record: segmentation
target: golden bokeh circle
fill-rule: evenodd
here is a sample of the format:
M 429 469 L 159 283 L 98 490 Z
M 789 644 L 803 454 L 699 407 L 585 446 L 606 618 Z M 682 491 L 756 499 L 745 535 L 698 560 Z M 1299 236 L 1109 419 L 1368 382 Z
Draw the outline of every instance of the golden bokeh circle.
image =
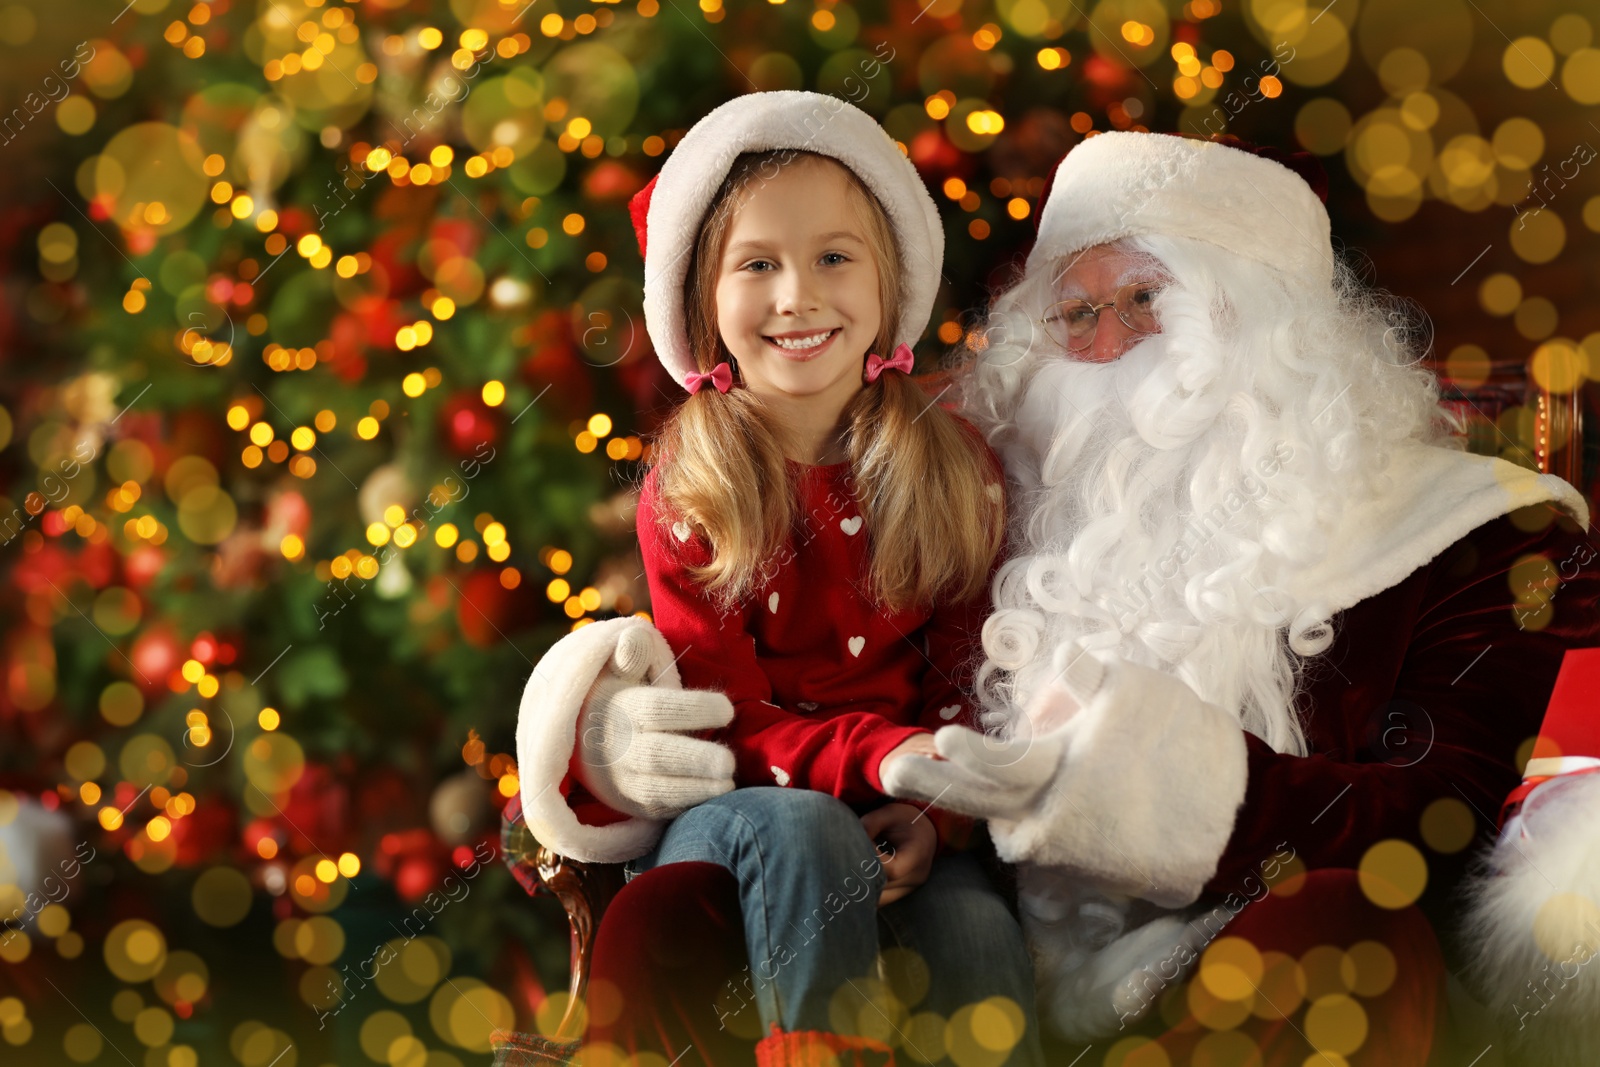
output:
M 1509 273 L 1498 272 L 1488 276 L 1479 287 L 1479 301 L 1484 310 L 1493 315 L 1503 316 L 1512 314 L 1522 301 L 1523 293 L 1522 286 L 1517 278 Z
M 1397 961 L 1393 952 L 1381 942 L 1366 939 L 1353 945 L 1346 955 L 1353 967 L 1355 978 L 1351 991 L 1361 996 L 1370 998 L 1380 996 L 1390 988 L 1397 974 Z
M 1252 1037 L 1242 1031 L 1230 1030 L 1209 1032 L 1197 1042 L 1190 1056 L 1189 1067 L 1262 1067 L 1263 1061 L 1261 1051 Z
M 326 966 L 312 966 L 307 968 L 300 978 L 298 989 L 302 1001 L 314 1010 L 324 1012 L 334 1009 L 343 1001 L 345 994 L 345 985 L 342 973 Z
M 1304 1024 L 1306 1037 L 1315 1049 L 1347 1056 L 1359 1049 L 1365 1041 L 1368 1033 L 1367 1013 L 1356 1000 L 1345 994 L 1332 994 L 1314 1001 L 1307 1009 Z
M 431 937 L 412 940 L 394 939 L 386 944 L 386 962 L 378 969 L 375 980 L 381 993 L 392 1002 L 406 1004 L 418 1002 L 427 997 L 448 972 L 449 950 L 442 941 Z
M 245 776 L 256 789 L 269 796 L 275 796 L 288 790 L 301 778 L 305 768 L 304 748 L 291 735 L 278 731 L 260 734 L 245 747 L 242 762 Z
M 1389 910 L 1398 910 L 1414 904 L 1422 894 L 1428 882 L 1428 862 L 1415 846 L 1404 840 L 1390 839 L 1378 843 L 1369 848 L 1360 861 L 1358 877 L 1362 891 L 1373 904 Z
M 1520 335 L 1530 340 L 1542 340 L 1553 334 L 1559 323 L 1559 313 L 1553 302 L 1546 298 L 1537 296 L 1524 299 L 1518 306 L 1513 316 L 1514 325 Z
M 1566 227 L 1559 214 L 1552 209 L 1536 209 L 1523 212 L 1511 221 L 1509 229 L 1511 247 L 1517 256 L 1528 263 L 1541 264 L 1549 262 L 1561 253 L 1566 244 Z
M 173 233 L 185 228 L 205 205 L 210 184 L 202 169 L 203 152 L 192 134 L 165 122 L 142 122 L 121 129 L 108 142 L 98 158 L 93 175 L 96 198 L 103 198 L 113 217 L 124 229 L 153 231 L 157 236 Z
M 1535 121 L 1522 117 L 1513 117 L 1505 120 L 1496 127 L 1491 144 L 1497 160 L 1505 167 L 1512 170 L 1530 170 L 1540 161 L 1545 149 L 1545 137 L 1542 129 Z
M 317 915 L 306 919 L 297 929 L 295 935 L 295 948 L 299 957 L 310 963 L 324 965 L 334 962 L 344 951 L 346 939 L 343 927 L 333 918 L 323 915 Z
M 1253 1012 L 1257 1018 L 1275 1021 L 1293 1014 L 1298 1009 L 1304 998 L 1305 979 L 1295 958 L 1287 954 L 1270 950 L 1262 954 L 1264 970 L 1260 986 L 1260 994 L 1254 1003 Z
M 143 1044 L 152 1048 L 166 1044 L 172 1037 L 175 1027 L 172 1015 L 163 1008 L 152 1006 L 140 1011 L 133 1021 L 133 1027 L 136 1038 Z
M 170 953 L 161 971 L 154 980 L 154 988 L 158 995 L 169 1004 L 181 1003 L 196 1004 L 205 994 L 209 986 L 209 969 L 203 958 L 191 951 L 179 950 Z
M 86 1023 L 80 1023 L 70 1027 L 63 1036 L 63 1048 L 68 1058 L 78 1063 L 89 1063 L 98 1058 L 103 1048 L 103 1038 L 95 1027 Z
M 1130 1036 L 1117 1041 L 1107 1052 L 1103 1061 L 1104 1067 L 1172 1067 L 1172 1062 L 1168 1054 L 1158 1043 L 1147 1038 Z
M 1563 64 L 1561 75 L 1561 86 L 1575 102 L 1585 105 L 1600 104 L 1600 50 L 1586 47 L 1573 52 Z
M 1515 86 L 1525 89 L 1537 89 L 1548 83 L 1555 68 L 1555 56 L 1549 45 L 1541 38 L 1525 36 L 1509 42 L 1502 56 L 1502 69 L 1507 79 Z
M 380 1009 L 367 1017 L 361 1024 L 358 1036 L 359 1045 L 368 1058 L 379 1063 L 386 1063 L 389 1049 L 398 1038 L 412 1035 L 411 1025 L 402 1014 L 386 1009 Z
M 218 486 L 197 486 L 184 494 L 178 503 L 178 527 L 194 544 L 210 546 L 221 543 L 235 528 L 238 518 L 237 506 L 229 493 Z
M 116 977 L 127 983 L 144 982 L 156 976 L 165 964 L 167 952 L 165 939 L 161 930 L 151 923 L 140 919 L 130 919 L 117 924 L 107 935 L 104 944 L 104 955 L 108 967 Z
M 1250 1016 L 1254 1003 L 1254 991 L 1246 998 L 1235 1000 L 1226 1000 L 1215 996 L 1202 981 L 1192 981 L 1187 984 L 1186 1005 L 1190 1015 L 1203 1026 L 1212 1030 L 1226 1030 L 1236 1028 Z
M 409 1033 L 398 1037 L 391 1043 L 382 1061 L 393 1067 L 426 1067 L 427 1049 L 418 1038 Z
M 509 1029 L 514 1021 L 514 1012 L 508 999 L 496 990 L 480 983 L 468 986 L 466 982 L 455 982 L 454 986 L 463 986 L 450 1004 L 446 1017 L 448 1033 L 442 1035 L 451 1043 L 474 1052 L 487 1053 L 490 1049 L 490 1035 L 496 1030 Z M 453 989 L 453 985 L 448 983 L 441 988 Z
M 1354 970 L 1347 963 L 1346 954 L 1334 945 L 1320 945 L 1308 950 L 1300 959 L 1296 975 L 1302 997 L 1308 1001 L 1315 1001 L 1325 996 L 1349 991 L 1355 978 Z
M 1453 384 L 1466 389 L 1479 387 L 1488 380 L 1492 369 L 1490 357 L 1482 347 L 1474 344 L 1463 344 L 1455 347 L 1445 359 L 1444 375 Z
M 1305 103 L 1295 115 L 1295 137 L 1308 151 L 1321 156 L 1332 155 L 1344 150 L 1353 122 L 1352 116 L 1344 103 L 1333 97 L 1319 97 Z
M 1459 852 L 1470 844 L 1477 830 L 1475 815 L 1464 802 L 1454 797 L 1441 797 L 1430 803 L 1421 817 L 1420 830 L 1424 843 L 1433 850 L 1442 854 L 1453 854 Z
M 1552 895 L 1540 905 L 1533 922 L 1533 940 L 1544 957 L 1556 963 L 1587 963 L 1600 948 L 1596 940 L 1596 931 L 1600 931 L 1600 905 L 1586 896 L 1573 892 L 1560 892 Z
M 225 928 L 237 925 L 248 913 L 252 904 L 253 894 L 249 880 L 244 874 L 230 867 L 218 866 L 204 871 L 196 880 L 191 893 L 191 902 L 197 915 L 207 924 L 214 927 Z
M 830 1000 L 828 1010 L 831 1029 L 835 1032 L 861 1035 L 887 1043 L 893 1035 L 894 1028 L 910 1014 L 883 980 L 873 977 L 846 982 L 836 989 Z
M 914 1062 L 932 1064 L 946 1058 L 947 1052 L 945 1044 L 946 1020 L 936 1012 L 924 1011 L 912 1015 L 903 1026 L 904 1040 L 901 1045 L 901 1051 Z
M 1245 1000 L 1253 996 L 1263 977 L 1264 965 L 1262 956 L 1253 944 L 1242 938 L 1229 936 L 1217 939 L 1205 951 L 1200 961 L 1199 980 L 1215 998 L 1227 1001 Z
M 1529 362 L 1529 375 L 1539 387 L 1552 394 L 1565 395 L 1578 389 L 1592 375 L 1588 355 L 1577 343 L 1566 338 L 1553 338 L 1538 346 Z

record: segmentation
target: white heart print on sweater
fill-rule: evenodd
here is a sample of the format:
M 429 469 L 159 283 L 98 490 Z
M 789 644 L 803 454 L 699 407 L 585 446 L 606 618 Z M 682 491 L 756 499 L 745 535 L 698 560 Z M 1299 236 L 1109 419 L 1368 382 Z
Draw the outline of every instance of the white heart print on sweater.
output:
M 769 596 L 767 603 L 770 613 L 776 613 L 780 598 L 778 592 L 772 592 Z
M 849 639 L 847 643 L 850 653 L 858 658 L 865 644 L 865 638 L 862 636 L 854 636 Z
M 773 774 L 776 782 L 780 787 L 789 786 L 791 779 L 789 773 L 781 767 L 774 765 L 769 768 Z
M 861 527 L 863 520 L 860 515 L 840 521 L 840 529 L 847 535 L 853 536 L 858 532 Z
M 940 708 L 938 713 L 941 719 L 948 721 L 956 717 L 961 712 L 961 706 L 958 704 Z
M 690 527 L 685 521 L 678 521 L 673 523 L 671 528 L 674 535 L 680 542 L 686 542 L 690 536 Z

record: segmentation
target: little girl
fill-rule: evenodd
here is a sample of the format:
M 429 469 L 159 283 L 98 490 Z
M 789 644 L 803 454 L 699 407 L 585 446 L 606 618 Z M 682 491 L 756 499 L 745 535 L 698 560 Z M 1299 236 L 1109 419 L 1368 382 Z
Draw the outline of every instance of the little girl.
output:
M 751 970 L 743 987 L 759 1010 L 768 1062 L 788 1062 L 815 1041 L 832 1048 L 901 1045 L 916 1062 L 1040 1063 L 1030 966 L 1018 927 L 970 854 L 948 848 L 935 813 L 885 796 L 882 768 L 904 753 L 935 755 L 931 730 L 970 720 L 970 669 L 1002 533 L 1002 471 L 976 432 L 931 400 L 910 378 L 911 348 L 931 315 L 944 246 L 937 212 L 915 169 L 871 117 L 833 97 L 781 91 L 747 95 L 715 109 L 691 129 L 633 208 L 646 258 L 646 322 L 659 357 L 690 394 L 665 425 L 639 500 L 637 525 L 655 623 L 672 648 L 684 687 L 722 691 L 734 707 L 731 725 L 711 736 L 734 752 L 736 789 L 679 815 L 629 874 L 684 861 L 716 862 L 737 876 Z M 874 983 L 880 946 L 906 949 L 915 976 Z

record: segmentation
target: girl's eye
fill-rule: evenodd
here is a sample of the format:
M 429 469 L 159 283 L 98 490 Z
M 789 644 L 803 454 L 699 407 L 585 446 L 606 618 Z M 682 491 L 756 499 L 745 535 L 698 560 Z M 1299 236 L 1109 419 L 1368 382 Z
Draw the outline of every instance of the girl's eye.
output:
M 848 262 L 848 256 L 842 253 L 833 252 L 823 254 L 823 261 L 831 265 L 836 265 L 841 263 Z
M 746 264 L 745 269 L 757 273 L 766 272 L 765 268 L 774 266 L 770 261 L 762 260 L 757 260 Z

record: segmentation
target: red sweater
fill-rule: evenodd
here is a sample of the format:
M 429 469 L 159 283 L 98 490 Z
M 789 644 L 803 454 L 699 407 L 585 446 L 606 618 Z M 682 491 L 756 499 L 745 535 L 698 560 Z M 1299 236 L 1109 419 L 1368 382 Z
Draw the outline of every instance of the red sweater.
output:
M 799 519 L 771 580 L 743 606 L 723 615 L 686 569 L 709 560 L 709 547 L 682 525 L 669 526 L 660 519 L 653 472 L 646 478 L 637 511 L 637 528 L 656 625 L 678 657 L 677 665 L 684 687 L 721 690 L 735 706 L 734 723 L 713 736 L 735 751 L 737 786 L 792 786 L 825 792 L 852 804 L 883 799 L 879 761 L 908 737 L 954 722 L 976 725 L 977 717 L 970 693 L 974 669 L 981 660 L 980 629 L 989 609 L 987 590 L 968 601 L 892 613 L 875 606 L 864 593 L 870 534 L 853 495 L 850 465 L 794 466 L 798 471 Z M 1002 485 L 998 460 L 985 446 L 997 486 Z

